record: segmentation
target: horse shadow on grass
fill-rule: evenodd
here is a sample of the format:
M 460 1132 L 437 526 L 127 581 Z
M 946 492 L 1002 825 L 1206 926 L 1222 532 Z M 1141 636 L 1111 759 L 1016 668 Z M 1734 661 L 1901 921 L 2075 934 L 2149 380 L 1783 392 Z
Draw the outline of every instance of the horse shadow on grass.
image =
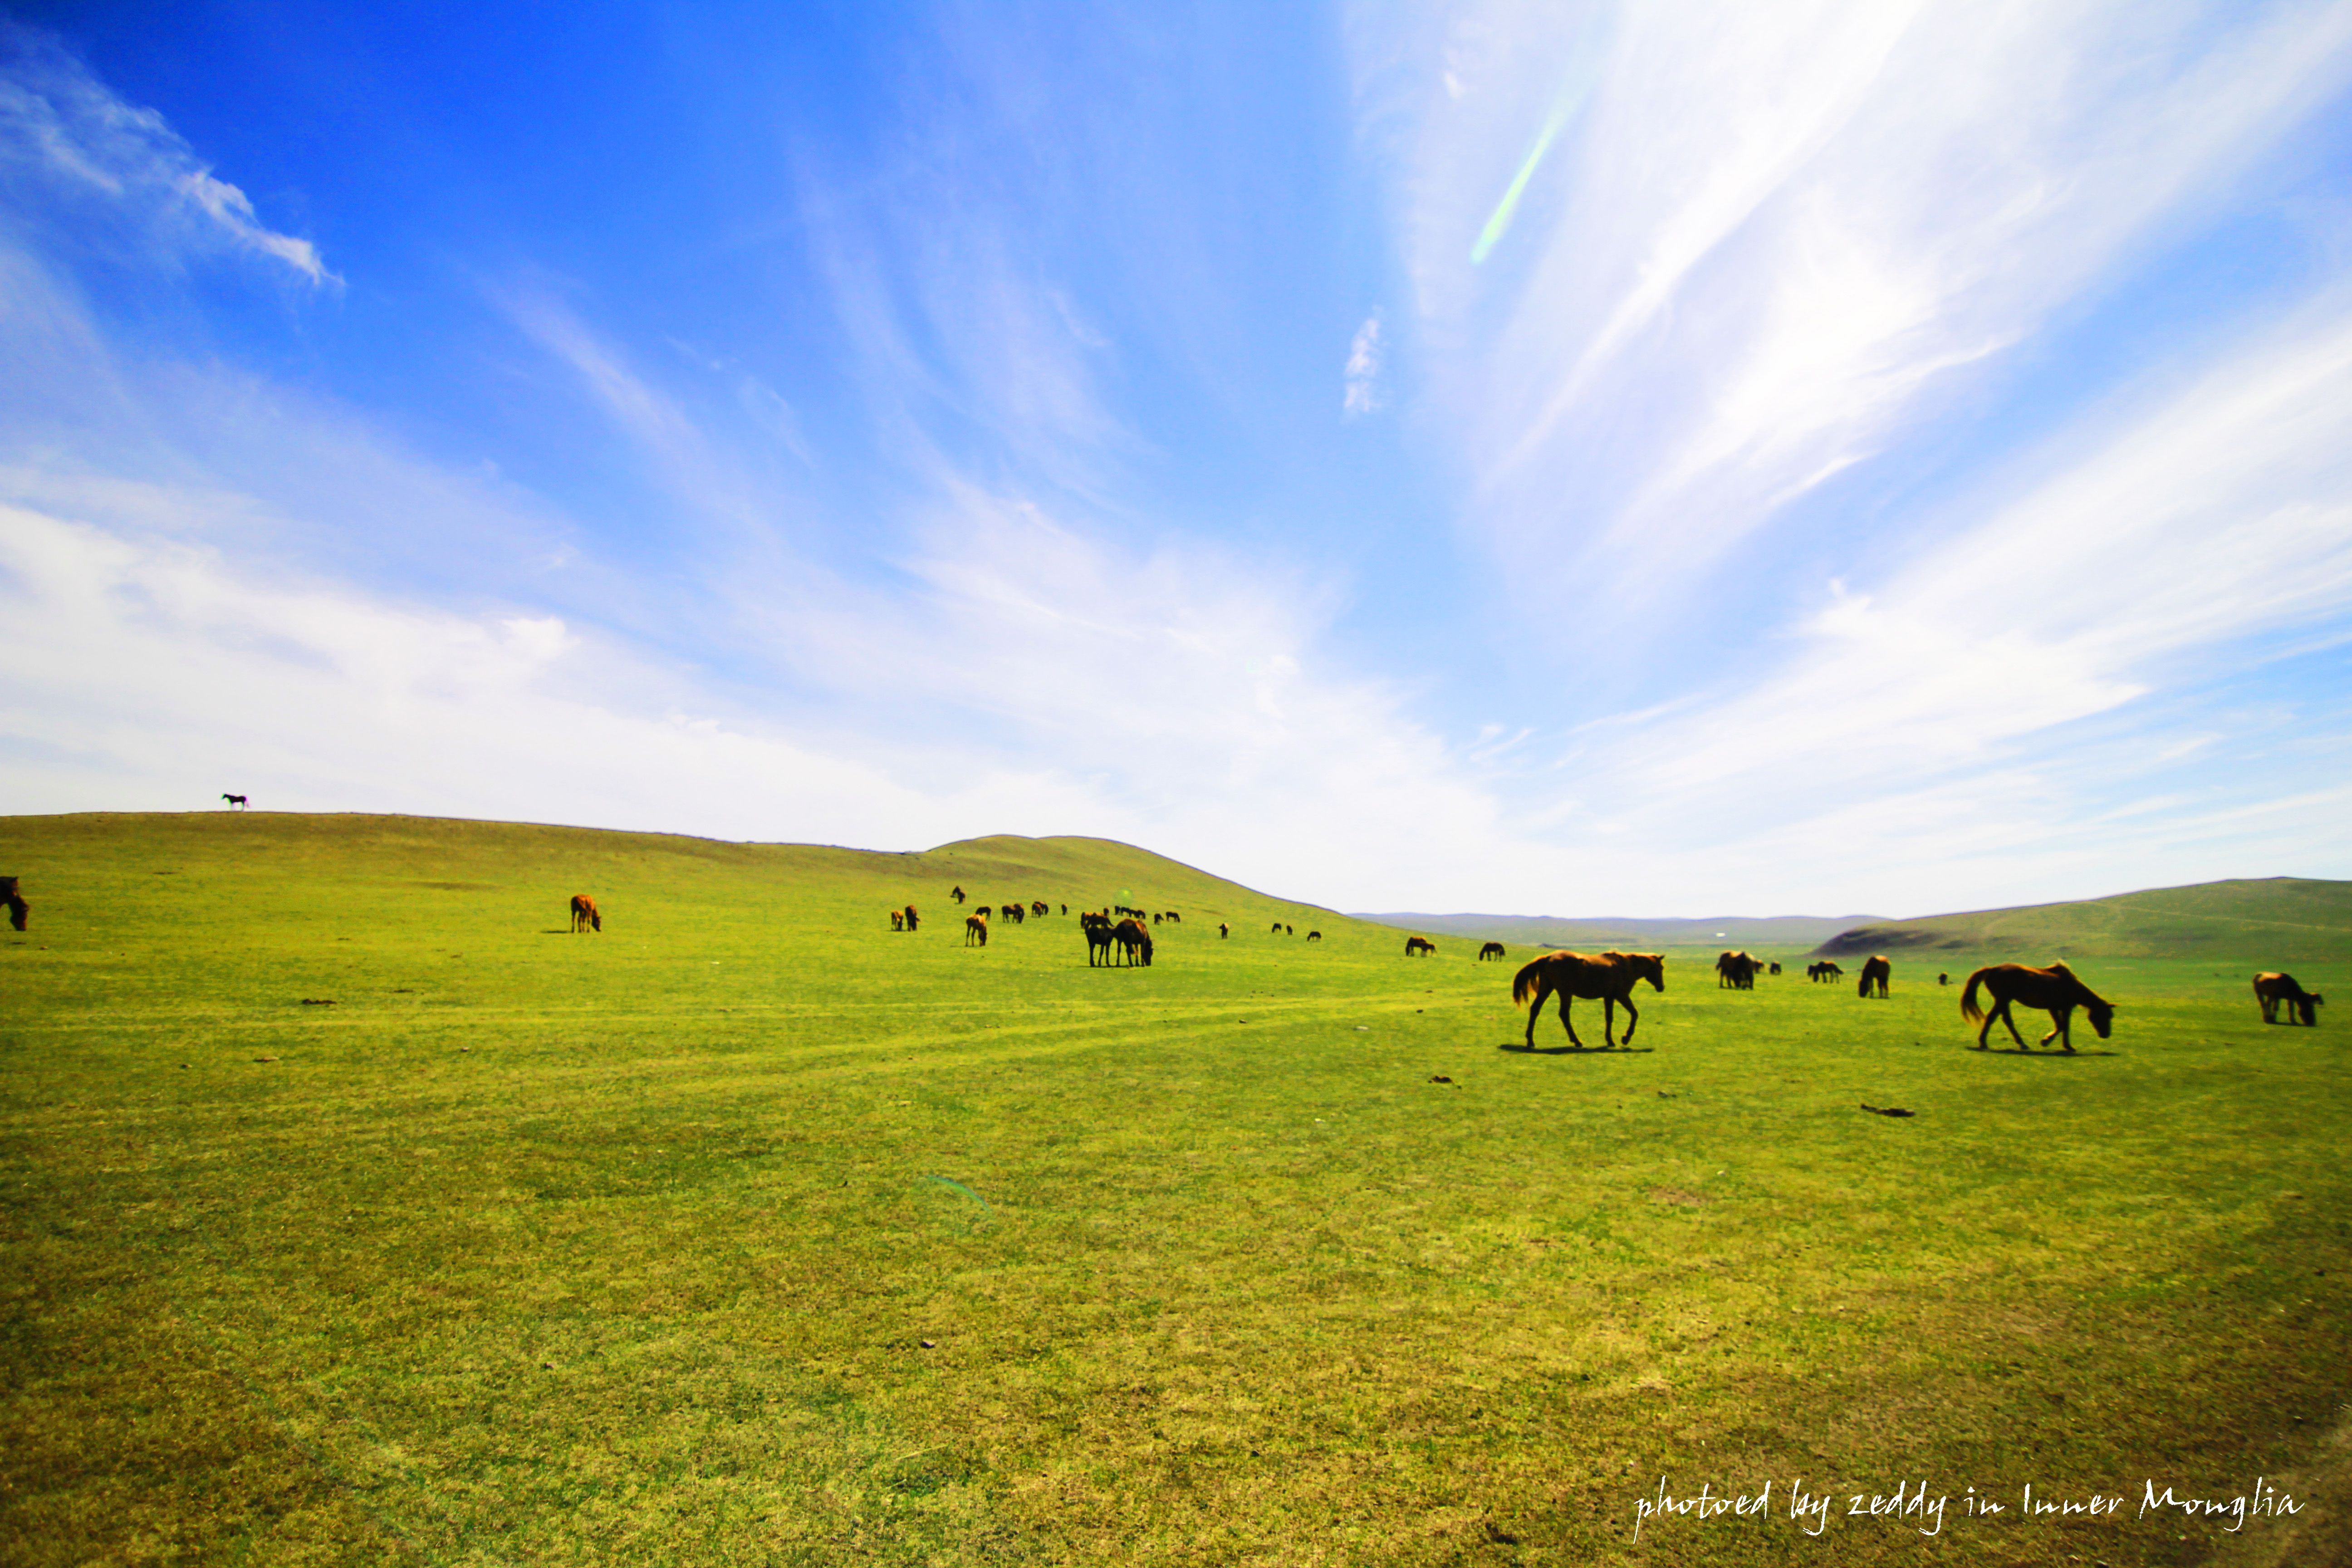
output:
M 1598 1047 L 1565 1043 L 1549 1047 L 1532 1046 L 1523 1041 L 1507 1041 L 1499 1044 L 1496 1048 L 1522 1055 L 1554 1056 L 1636 1056 L 1654 1053 L 1655 1047 L 1634 1047 L 1625 1045 Z

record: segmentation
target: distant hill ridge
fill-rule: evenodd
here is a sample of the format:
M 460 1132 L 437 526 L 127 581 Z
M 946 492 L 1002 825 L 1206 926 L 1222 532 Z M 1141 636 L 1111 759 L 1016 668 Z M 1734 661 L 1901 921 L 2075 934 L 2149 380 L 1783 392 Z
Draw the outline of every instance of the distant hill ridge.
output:
M 2050 957 L 2240 957 L 2274 966 L 2297 962 L 2334 962 L 2352 954 L 2352 881 L 2281 878 L 2229 880 L 2122 894 L 2102 899 L 1958 913 L 1859 926 L 1829 938 L 1815 951 L 1831 957 L 1911 949 L 1994 952 Z
M 2039 963 L 2056 957 L 2238 957 L 2273 966 L 2352 958 L 2352 881 L 2282 878 L 2237 879 L 2126 893 L 2101 899 L 1895 920 L 1871 916 L 1720 917 L 1709 920 L 1577 919 L 1480 914 L 1363 913 L 1354 919 L 1455 937 L 1581 949 L 1710 946 L 1801 949 L 1835 958 L 1907 950 L 1995 953 Z
M 1647 950 L 1651 948 L 1703 945 L 1722 942 L 1732 946 L 1803 947 L 1834 938 L 1839 932 L 1885 918 L 1872 915 L 1750 917 L 1702 919 L 1570 918 L 1542 916 L 1395 912 L 1355 914 L 1353 918 L 1410 930 L 1470 939 L 1583 950 Z

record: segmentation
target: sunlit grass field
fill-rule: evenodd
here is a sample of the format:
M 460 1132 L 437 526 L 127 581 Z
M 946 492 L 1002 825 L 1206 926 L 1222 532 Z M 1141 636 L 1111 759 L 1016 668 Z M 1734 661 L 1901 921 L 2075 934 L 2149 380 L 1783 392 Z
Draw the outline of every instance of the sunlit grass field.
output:
M 2018 951 L 1898 956 L 1889 1001 L 1787 975 L 1719 991 L 1706 952 L 1675 952 L 1630 1049 L 1571 1051 L 1549 1010 L 1527 1051 L 1505 964 L 1453 938 L 1409 961 L 1402 932 L 1269 898 L 1102 841 L 992 839 L 908 857 L 421 819 L 219 815 L 0 819 L 0 871 L 23 876 L 33 927 L 0 937 L 0 1559 L 9 1563 L 2158 1563 L 2206 1562 L 2231 1521 L 2142 1510 L 2145 1486 L 2225 1502 L 2313 1465 L 2352 1400 L 2352 1111 L 2340 1026 L 2264 1027 L 2247 983 L 2265 956 L 2071 960 L 2121 1011 L 2110 1042 L 2076 1019 L 2076 1054 L 1971 1049 L 1957 981 Z M 1175 911 L 1150 969 L 1089 969 L 1075 912 L 1116 901 Z M 1072 909 L 964 945 L 953 883 L 984 904 L 1040 898 Z M 584 890 L 605 910 L 602 935 L 570 934 L 565 901 Z M 2248 1521 L 2240 1552 L 2282 1541 L 2306 1515 Z M 1641 1511 L 1708 1489 L 1764 1508 Z M 2126 1500 L 2095 1514 L 2025 1515 L 2025 1488 L 2042 1501 Z M 2332 996 L 2347 984 L 2342 957 L 2295 973 Z M 1899 1487 L 1944 1509 L 1869 1517 Z M 893 934 L 885 911 L 913 901 L 923 928 Z

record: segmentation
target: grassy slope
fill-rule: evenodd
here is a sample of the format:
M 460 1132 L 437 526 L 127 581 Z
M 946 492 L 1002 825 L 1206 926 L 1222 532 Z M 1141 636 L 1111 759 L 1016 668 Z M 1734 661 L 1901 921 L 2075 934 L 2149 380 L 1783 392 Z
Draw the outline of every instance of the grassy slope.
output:
M 2067 958 L 2167 956 L 2237 960 L 2267 969 L 2297 963 L 2342 963 L 2352 952 L 2352 882 L 2278 878 L 2232 880 L 2133 893 L 2107 899 L 1946 915 L 1863 928 L 1824 942 L 1818 952 L 1837 955 L 1906 949 L 2030 952 Z
M 2196 1562 L 2217 1527 L 1953 1519 L 1942 1536 L 1845 1517 L 1814 1538 L 1780 1517 L 1792 1478 L 1824 1489 L 2113 1493 L 2149 1477 L 2218 1496 L 2307 1459 L 2352 1387 L 2346 1089 L 2332 1030 L 2263 1029 L 2236 968 L 2139 958 L 2085 972 L 2126 1007 L 2116 1041 L 2072 1057 L 1968 1050 L 1952 1002 L 1900 962 L 1892 1002 L 1790 979 L 1724 993 L 1679 953 L 1630 1051 L 1568 1053 L 1550 1017 L 1525 1053 L 1503 966 L 1400 957 L 1401 937 L 1099 841 L 989 839 L 911 857 L 411 819 L 216 816 L 0 819 L 0 868 L 25 876 L 35 929 L 0 943 L 0 1556 L 9 1561 L 1777 1563 Z M 953 880 L 989 902 L 1014 896 L 1182 909 L 1151 971 L 1087 970 L 1073 921 L 1034 921 L 967 951 L 942 895 Z M 1776 1483 L 1773 1521 L 1654 1521 L 1633 1545 L 1633 1502 L 1665 1477 L 1675 1491 Z M 603 938 L 555 934 L 575 889 L 607 908 Z M 914 937 L 888 933 L 882 910 L 914 900 L 931 917 Z

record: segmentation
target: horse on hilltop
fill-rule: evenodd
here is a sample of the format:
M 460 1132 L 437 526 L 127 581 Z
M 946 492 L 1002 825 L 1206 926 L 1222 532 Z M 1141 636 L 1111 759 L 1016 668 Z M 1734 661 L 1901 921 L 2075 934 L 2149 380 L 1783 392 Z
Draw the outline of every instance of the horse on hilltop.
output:
M 1622 1004 L 1630 1016 L 1623 1043 L 1629 1046 L 1639 1020 L 1631 994 L 1636 982 L 1645 980 L 1662 994 L 1664 955 L 1656 953 L 1627 953 L 1612 951 L 1592 956 L 1562 951 L 1538 957 L 1517 972 L 1513 987 L 1514 1005 L 1526 1004 L 1531 996 L 1526 1037 L 1527 1047 L 1533 1048 L 1534 1026 L 1546 999 L 1556 993 L 1560 996 L 1558 1014 L 1573 1047 L 1585 1048 L 1573 1029 L 1570 1010 L 1573 998 L 1601 999 L 1604 1005 L 1604 1047 L 1613 1048 L 1618 1042 L 1612 1039 L 1614 1006 Z
M 1960 1002 L 1965 1020 L 1982 1023 L 1976 1048 L 1983 1050 L 1993 1021 L 2004 1022 L 2021 1050 L 2025 1047 L 2010 1010 L 2013 1002 L 2051 1013 L 2057 1026 L 2038 1043 L 2045 1048 L 2053 1039 L 2062 1039 L 2066 1052 L 2073 1053 L 2070 1027 L 2072 1011 L 2078 1005 L 2084 1008 L 2100 1038 L 2109 1038 L 2116 1005 L 2094 994 L 2062 961 L 2040 969 L 2011 963 L 1979 969 L 1968 978 Z M 1979 1007 L 1975 997 L 1981 984 L 1995 1001 L 1990 1016 Z

